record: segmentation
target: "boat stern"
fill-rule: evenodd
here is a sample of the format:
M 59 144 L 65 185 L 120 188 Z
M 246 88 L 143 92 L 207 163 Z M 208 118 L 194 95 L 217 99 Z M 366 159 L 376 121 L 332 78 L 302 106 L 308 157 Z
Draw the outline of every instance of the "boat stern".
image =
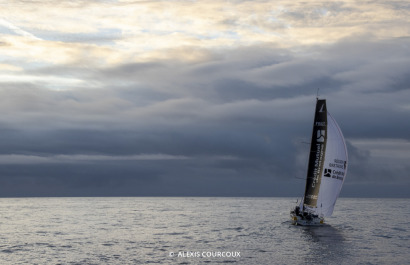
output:
M 291 219 L 291 223 L 292 225 L 309 226 L 316 226 L 323 225 L 324 223 L 324 218 L 322 217 L 316 216 L 312 216 L 308 217 L 297 215 L 291 212 L 290 215 Z

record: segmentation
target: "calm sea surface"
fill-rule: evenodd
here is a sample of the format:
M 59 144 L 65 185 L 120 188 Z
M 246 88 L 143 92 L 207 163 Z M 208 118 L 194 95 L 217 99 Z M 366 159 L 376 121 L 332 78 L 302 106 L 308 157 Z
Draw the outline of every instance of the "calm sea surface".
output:
M 0 198 L 0 264 L 209 264 L 221 263 L 254 264 L 409 264 L 410 256 L 410 199 L 339 199 L 332 217 L 326 219 L 326 225 L 322 227 L 296 227 L 289 224 L 289 211 L 295 201 L 290 198 L 189 198 Z

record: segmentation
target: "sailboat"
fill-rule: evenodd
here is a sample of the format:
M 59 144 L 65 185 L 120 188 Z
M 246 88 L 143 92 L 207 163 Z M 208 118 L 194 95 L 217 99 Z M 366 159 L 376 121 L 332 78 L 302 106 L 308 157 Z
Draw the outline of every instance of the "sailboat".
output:
M 342 133 L 337 123 L 327 110 L 326 104 L 326 100 L 317 98 L 316 103 L 315 116 L 313 126 L 305 190 L 303 198 L 290 213 L 291 223 L 295 225 L 320 225 L 324 223 L 324 218 L 332 215 L 336 201 L 339 195 L 346 176 L 348 156 L 345 141 Z

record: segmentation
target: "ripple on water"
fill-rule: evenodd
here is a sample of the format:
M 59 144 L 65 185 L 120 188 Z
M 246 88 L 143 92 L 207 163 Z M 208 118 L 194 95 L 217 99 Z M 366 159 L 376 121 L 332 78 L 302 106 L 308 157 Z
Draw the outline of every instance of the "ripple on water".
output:
M 387 200 L 382 203 L 367 199 L 349 200 L 339 200 L 333 217 L 326 219 L 327 224 L 320 228 L 308 228 L 291 226 L 287 216 L 292 200 L 284 198 L 94 198 L 55 198 L 23 199 L 0 199 L 1 225 L 0 259 L 3 264 L 60 264 L 194 264 L 201 263 L 208 264 L 229 263 L 254 265 L 259 264 L 271 264 L 272 260 L 280 264 L 360 264 L 407 264 L 408 258 L 410 233 L 409 222 L 400 223 L 399 220 L 410 220 L 410 200 Z M 216 258 L 210 259 L 178 258 L 170 259 L 169 253 L 180 251 L 241 251 L 241 258 L 235 259 Z M 375 218 L 382 216 L 385 220 L 376 223 Z M 383 215 L 387 211 L 391 214 Z

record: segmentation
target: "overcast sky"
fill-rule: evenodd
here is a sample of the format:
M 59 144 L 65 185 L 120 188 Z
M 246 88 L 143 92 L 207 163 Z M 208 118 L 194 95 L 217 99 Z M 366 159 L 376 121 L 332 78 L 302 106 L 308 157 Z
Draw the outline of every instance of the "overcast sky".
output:
M 327 99 L 328 109 L 339 124 L 346 138 L 349 155 L 349 169 L 341 196 L 410 197 L 410 3 L 406 1 L 262 1 L 103 1 L 0 0 L 0 196 L 303 196 L 308 156 L 317 88 L 321 97 Z

